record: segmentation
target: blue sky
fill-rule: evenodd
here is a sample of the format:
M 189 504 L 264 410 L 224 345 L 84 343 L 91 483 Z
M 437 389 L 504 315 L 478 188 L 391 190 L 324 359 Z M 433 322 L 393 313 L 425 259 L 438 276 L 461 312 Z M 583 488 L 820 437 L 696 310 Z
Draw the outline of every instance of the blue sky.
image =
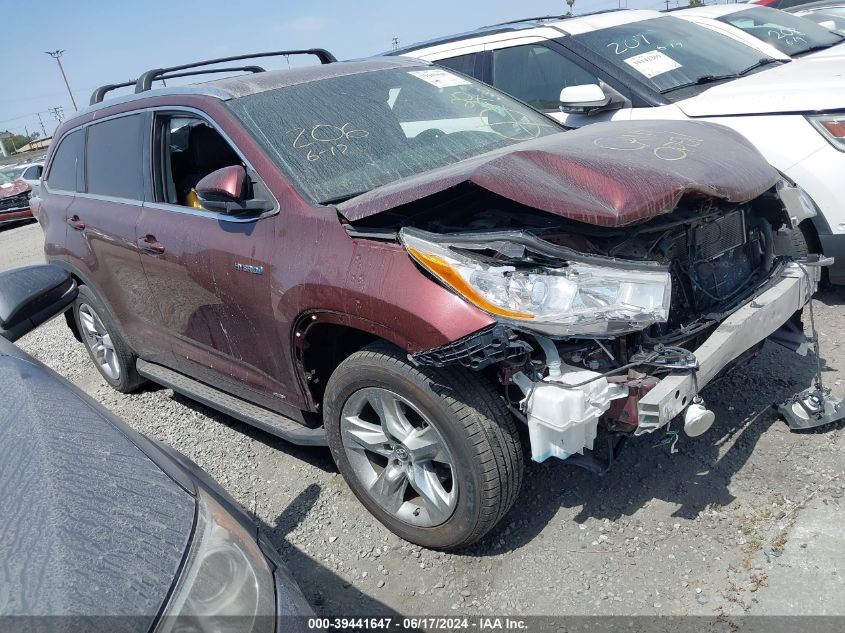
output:
M 365 56 L 389 49 L 394 36 L 405 44 L 515 18 L 564 13 L 567 8 L 564 0 L 421 0 L 416 2 L 375 0 L 359 2 L 331 0 L 305 2 L 208 0 L 201 2 L 195 0 L 73 1 L 41 0 L 35 3 L 15 0 L 0 0 L 0 14 L 3 26 L 0 45 L 0 128 L 20 132 L 41 130 L 36 113 L 40 111 L 49 135 L 57 123 L 46 110 L 60 105 L 67 114 L 74 111 L 54 60 L 43 51 L 65 49 L 63 63 L 78 106 L 83 107 L 97 85 L 130 80 L 146 69 L 208 58 L 260 51 L 319 46 L 330 49 L 339 59 Z M 576 0 L 574 8 L 576 14 L 617 7 L 621 0 Z M 665 6 L 665 0 L 622 0 L 630 8 L 657 8 Z M 286 65 L 284 60 L 256 62 L 271 68 Z

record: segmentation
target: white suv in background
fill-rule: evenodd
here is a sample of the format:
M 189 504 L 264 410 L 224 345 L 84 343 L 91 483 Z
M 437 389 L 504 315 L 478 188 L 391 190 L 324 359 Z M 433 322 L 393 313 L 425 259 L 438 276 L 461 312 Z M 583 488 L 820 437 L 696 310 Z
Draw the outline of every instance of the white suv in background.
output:
M 723 124 L 737 130 L 753 142 L 770 163 L 806 191 L 821 211 L 805 229 L 810 246 L 838 259 L 828 272 L 833 283 L 845 283 L 845 85 L 840 58 L 810 56 L 792 61 L 770 57 L 734 39 L 666 13 L 642 10 L 622 10 L 569 18 L 538 18 L 486 27 L 473 32 L 422 43 L 392 53 L 433 61 L 487 82 L 574 128 L 606 120 L 667 119 L 694 119 Z M 649 149 L 649 139 L 630 135 L 628 150 Z M 695 139 L 678 139 L 684 150 L 679 156 L 694 153 Z
M 771 56 L 778 58 L 786 57 L 795 58 L 810 55 L 823 57 L 834 56 L 845 56 L 844 36 L 811 20 L 786 12 L 763 6 L 739 4 L 719 4 L 672 10 L 673 15 L 734 38 Z

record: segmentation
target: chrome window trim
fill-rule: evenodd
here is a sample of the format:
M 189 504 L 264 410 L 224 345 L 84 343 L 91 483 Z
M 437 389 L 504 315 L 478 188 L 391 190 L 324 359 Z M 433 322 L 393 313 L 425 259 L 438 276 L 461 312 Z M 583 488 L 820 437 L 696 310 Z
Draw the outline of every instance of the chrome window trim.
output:
M 226 132 L 203 111 L 189 106 L 169 105 L 167 106 L 152 106 L 115 114 L 81 124 L 66 131 L 59 139 L 56 145 L 57 150 L 63 140 L 70 134 L 78 130 L 84 130 L 93 125 L 115 119 L 150 112 L 154 114 L 163 113 L 184 112 L 199 118 L 216 130 L 231 147 L 247 167 L 261 182 L 264 188 L 269 194 L 273 203 L 273 209 L 258 216 L 241 218 L 235 216 L 153 201 L 137 200 L 81 192 L 62 190 L 51 190 L 44 179 L 43 185 L 48 193 L 53 193 L 77 196 L 84 198 L 119 203 L 140 205 L 150 208 L 203 216 L 229 222 L 246 223 L 280 214 L 281 206 L 276 197 L 260 176 L 257 171 Z M 53 152 L 43 172 L 49 174 L 56 152 Z M 149 133 L 147 142 L 154 143 L 153 134 Z M 84 151 L 87 160 L 87 130 Z
M 281 208 L 280 204 L 273 193 L 260 176 L 258 172 L 227 133 L 203 111 L 190 106 L 154 106 L 144 110 L 152 112 L 154 116 L 158 113 L 186 112 L 199 118 L 216 130 L 235 152 L 250 171 L 260 180 L 262 185 L 270 196 L 273 203 L 273 210 L 252 218 L 236 220 L 240 222 L 253 221 L 278 214 Z M 162 203 L 150 201 L 149 207 L 154 208 L 167 207 L 165 210 L 186 209 L 190 211 L 198 211 L 188 207 L 166 203 Z M 149 142 L 154 143 L 154 134 L 150 134 Z M 225 217 L 232 221 L 231 216 L 224 214 L 215 214 Z M 204 212 L 205 215 L 211 214 L 216 215 L 212 212 Z M 154 155 L 152 150 L 149 155 Z M 151 205 L 160 205 L 155 207 Z
M 279 212 L 278 208 L 257 216 L 249 216 L 241 217 L 200 209 L 167 203 L 145 202 L 142 205 L 144 209 L 153 209 L 196 216 L 221 222 L 240 223 L 248 223 L 263 219 L 275 215 Z
M 94 194 L 86 192 L 76 192 L 75 196 L 79 198 L 95 200 L 123 204 L 134 205 L 139 206 L 143 205 L 144 200 L 140 200 L 100 194 Z

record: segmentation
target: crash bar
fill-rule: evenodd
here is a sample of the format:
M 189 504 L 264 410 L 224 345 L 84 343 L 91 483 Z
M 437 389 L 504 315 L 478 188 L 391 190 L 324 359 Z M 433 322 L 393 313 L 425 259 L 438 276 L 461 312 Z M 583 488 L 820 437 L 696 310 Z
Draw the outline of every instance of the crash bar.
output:
M 780 328 L 792 315 L 806 304 L 815 290 L 818 281 L 817 268 L 804 268 L 796 264 L 789 264 L 781 274 L 781 279 L 774 285 L 744 305 L 722 322 L 700 347 L 693 352 L 699 363 L 698 371 L 670 375 L 664 378 L 638 402 L 639 423 L 636 431 L 637 435 L 653 431 L 667 424 L 687 407 L 693 399 L 722 369 L 748 349 L 766 338 Z

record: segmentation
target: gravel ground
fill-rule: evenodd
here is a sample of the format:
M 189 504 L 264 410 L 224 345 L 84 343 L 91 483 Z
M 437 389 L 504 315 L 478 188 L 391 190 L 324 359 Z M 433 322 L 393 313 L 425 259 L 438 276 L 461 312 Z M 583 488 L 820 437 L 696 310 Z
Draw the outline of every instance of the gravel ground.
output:
M 708 406 L 716 412 L 717 422 L 707 434 L 694 440 L 681 436 L 675 455 L 653 435 L 631 441 L 612 472 L 600 478 L 556 460 L 530 465 L 520 499 L 499 527 L 481 543 L 459 554 L 441 554 L 406 544 L 383 528 L 359 505 L 338 474 L 326 450 L 295 447 L 156 386 L 126 397 L 108 388 L 60 318 L 21 339 L 20 346 L 80 386 L 138 430 L 174 445 L 208 471 L 269 530 L 315 609 L 322 614 L 614 614 L 733 615 L 767 612 L 782 600 L 778 592 L 791 592 L 790 574 L 809 560 L 815 549 L 800 524 L 808 506 L 815 508 L 814 520 L 838 527 L 845 520 L 842 454 L 845 438 L 842 424 L 808 433 L 791 433 L 769 405 L 810 384 L 814 363 L 769 343 L 752 363 L 704 391 Z M 845 290 L 820 293 L 815 304 L 825 360 L 825 381 L 842 397 L 843 334 L 840 323 Z M 40 260 L 42 236 L 38 224 L 0 231 L 0 270 Z M 804 613 L 822 612 L 822 605 L 838 605 L 845 614 L 842 592 L 821 581 L 812 586 Z

